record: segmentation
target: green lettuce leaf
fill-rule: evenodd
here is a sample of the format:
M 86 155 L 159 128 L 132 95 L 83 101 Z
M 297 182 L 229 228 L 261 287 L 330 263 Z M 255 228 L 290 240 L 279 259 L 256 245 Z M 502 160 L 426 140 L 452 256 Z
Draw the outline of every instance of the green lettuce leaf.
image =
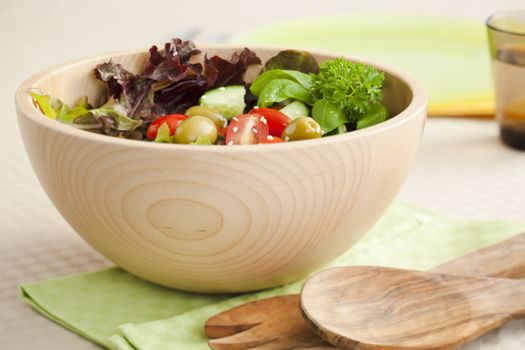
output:
M 115 127 L 117 131 L 131 131 L 135 130 L 138 126 L 142 125 L 142 121 L 129 118 L 126 114 L 126 108 L 120 104 L 117 100 L 111 98 L 107 103 L 100 107 L 88 111 L 97 119 L 104 117 L 109 117 L 113 119 L 115 123 Z
M 154 142 L 163 143 L 174 143 L 173 136 L 171 136 L 170 130 L 168 124 L 166 123 L 162 123 L 160 127 L 158 128 L 157 135 L 154 141 Z
M 45 115 L 62 123 L 69 124 L 78 128 L 115 136 L 119 135 L 119 132 L 126 132 L 126 135 L 142 125 L 142 121 L 129 118 L 126 114 L 126 108 L 121 105 L 117 100 L 110 98 L 108 102 L 99 108 L 91 109 L 86 97 L 81 98 L 75 106 L 71 107 L 60 100 L 49 95 L 44 95 L 34 90 L 29 92 L 40 109 Z
M 60 100 L 49 95 L 43 95 L 33 89 L 30 93 L 40 110 L 48 117 L 52 119 L 55 119 L 63 123 L 69 124 L 73 124 L 77 118 L 78 118 L 89 113 L 89 105 L 86 97 L 81 98 L 77 104 L 72 108 Z
M 52 119 L 56 119 L 59 112 L 62 107 L 63 103 L 58 99 L 49 95 L 44 95 L 35 90 L 30 90 L 29 93 L 33 98 L 36 104 L 44 115 Z
M 82 104 L 77 104 L 76 106 L 72 108 L 65 104 L 62 104 L 62 106 L 59 111 L 57 117 L 57 118 L 60 122 L 68 124 L 72 124 L 74 123 L 76 119 L 89 113 L 89 110 L 81 105 Z

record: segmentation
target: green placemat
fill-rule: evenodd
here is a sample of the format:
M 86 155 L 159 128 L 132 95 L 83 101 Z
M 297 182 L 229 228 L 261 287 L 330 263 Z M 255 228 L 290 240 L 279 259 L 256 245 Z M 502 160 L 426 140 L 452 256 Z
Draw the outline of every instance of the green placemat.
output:
M 160 287 L 137 278 L 118 268 L 111 268 L 30 284 L 22 286 L 22 296 L 31 305 L 45 316 L 67 328 L 107 348 L 118 350 L 157 350 L 208 349 L 207 340 L 203 332 L 203 324 L 207 318 L 221 311 L 250 300 L 298 291 L 300 287 L 300 282 L 271 290 L 234 296 L 192 294 Z M 504 239 L 525 230 L 525 224 L 496 221 L 468 221 L 451 219 L 402 203 L 396 203 L 387 212 L 366 237 L 331 265 L 349 265 L 356 264 L 379 265 L 417 269 L 427 269 L 471 251 Z
M 333 51 L 372 58 L 380 62 L 389 63 L 404 69 L 423 81 L 429 90 L 429 115 L 476 115 L 489 116 L 493 115 L 493 93 L 490 60 L 485 26 L 482 21 L 436 17 L 383 15 L 345 15 L 335 16 L 297 19 L 276 23 L 268 23 L 242 34 L 231 41 L 245 44 L 276 45 Z

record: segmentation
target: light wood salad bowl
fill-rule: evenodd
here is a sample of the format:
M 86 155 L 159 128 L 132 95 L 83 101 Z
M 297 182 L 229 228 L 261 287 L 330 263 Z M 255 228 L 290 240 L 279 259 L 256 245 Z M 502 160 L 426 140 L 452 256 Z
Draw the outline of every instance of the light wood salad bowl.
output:
M 68 103 L 73 103 L 86 94 L 91 101 L 99 101 L 106 95 L 103 86 L 93 78 L 92 70 L 97 64 L 110 59 L 133 71 L 140 70 L 147 58 L 146 51 L 130 51 L 81 59 L 51 68 L 25 80 L 16 93 L 18 120 L 27 153 L 37 176 L 52 202 L 71 226 L 96 250 L 122 268 L 147 280 L 170 287 L 201 292 L 240 292 L 271 287 L 301 278 L 342 254 L 367 232 L 387 208 L 401 187 L 418 148 L 426 115 L 427 94 L 419 82 L 396 68 L 366 61 L 385 72 L 384 102 L 393 117 L 375 126 L 341 135 L 312 140 L 277 144 L 238 146 L 211 146 L 163 144 L 114 138 L 76 129 L 45 117 L 35 106 L 27 92 L 28 88 L 37 88 Z M 239 47 L 229 46 L 201 46 L 202 52 L 228 57 Z M 283 48 L 251 47 L 264 62 Z M 319 61 L 341 55 L 310 51 Z

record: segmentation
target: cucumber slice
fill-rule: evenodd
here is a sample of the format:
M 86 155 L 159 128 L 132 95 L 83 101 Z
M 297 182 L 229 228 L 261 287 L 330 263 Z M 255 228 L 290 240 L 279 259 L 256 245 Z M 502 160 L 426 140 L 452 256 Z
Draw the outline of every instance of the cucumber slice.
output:
M 299 101 L 293 101 L 293 102 L 287 105 L 281 109 L 279 111 L 283 113 L 293 120 L 300 116 L 309 116 L 309 111 L 305 104 Z
M 341 125 L 337 128 L 326 134 L 324 135 L 329 136 L 335 135 L 347 133 L 347 129 L 345 125 Z
M 210 108 L 223 115 L 230 121 L 232 117 L 244 113 L 245 103 L 244 99 L 246 92 L 245 86 L 239 85 L 233 85 L 231 86 L 221 87 L 208 91 L 204 94 L 203 94 L 199 100 L 199 104 Z

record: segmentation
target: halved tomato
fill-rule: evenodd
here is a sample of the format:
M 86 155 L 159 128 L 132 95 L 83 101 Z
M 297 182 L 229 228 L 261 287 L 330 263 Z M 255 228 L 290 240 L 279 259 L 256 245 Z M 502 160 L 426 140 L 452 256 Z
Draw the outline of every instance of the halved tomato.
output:
M 181 114 L 170 114 L 172 115 L 167 115 L 159 117 L 152 122 L 149 126 L 147 130 L 146 138 L 149 140 L 155 140 L 159 128 L 163 123 L 167 124 L 170 130 L 170 135 L 174 135 L 176 129 L 180 124 L 184 120 L 188 118 L 188 116 Z
M 267 121 L 268 126 L 269 130 L 269 135 L 280 137 L 282 133 L 285 128 L 291 121 L 289 117 L 283 113 L 275 109 L 259 107 L 255 107 L 248 113 L 253 114 L 259 114 L 263 116 Z
M 273 136 L 271 135 L 269 135 L 265 138 L 267 139 L 262 140 L 260 143 L 268 144 L 269 143 L 280 143 L 285 141 L 282 138 Z
M 243 145 L 260 143 L 268 137 L 268 126 L 266 120 L 262 115 L 256 114 L 243 114 L 232 118 L 226 132 L 226 145 Z

